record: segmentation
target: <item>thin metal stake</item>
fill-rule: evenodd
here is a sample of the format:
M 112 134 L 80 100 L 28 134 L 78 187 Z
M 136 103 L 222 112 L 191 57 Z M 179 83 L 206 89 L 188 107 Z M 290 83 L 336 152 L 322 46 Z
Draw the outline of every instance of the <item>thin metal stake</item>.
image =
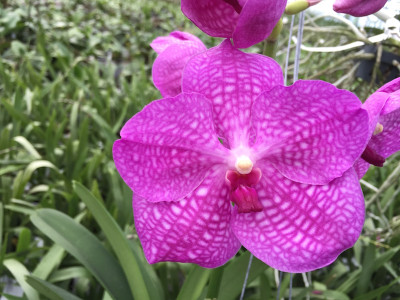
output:
M 279 271 L 278 270 L 279 274 L 279 281 L 277 293 L 276 300 L 279 300 L 281 285 L 283 276 L 283 272 Z
M 292 287 L 293 277 L 293 273 L 290 273 L 290 278 L 289 293 L 289 300 L 293 299 L 292 298 Z
M 285 66 L 284 75 L 284 83 L 285 87 L 287 85 L 288 69 L 289 62 L 290 56 L 290 50 L 292 37 L 293 33 L 293 29 L 295 16 L 293 15 L 291 18 L 291 23 L 290 27 L 288 43 L 287 50 Z
M 294 82 L 298 80 L 299 66 L 301 50 L 302 38 L 303 38 L 304 18 L 304 11 L 302 11 L 299 16 L 299 21 L 297 37 L 296 51 L 295 56 L 295 60 L 294 71 L 293 80 Z
M 246 273 L 244 282 L 242 288 L 241 294 L 240 296 L 240 300 L 243 300 L 244 295 L 246 286 L 247 284 L 249 274 L 253 258 L 253 257 L 252 253 L 250 256 L 248 265 Z

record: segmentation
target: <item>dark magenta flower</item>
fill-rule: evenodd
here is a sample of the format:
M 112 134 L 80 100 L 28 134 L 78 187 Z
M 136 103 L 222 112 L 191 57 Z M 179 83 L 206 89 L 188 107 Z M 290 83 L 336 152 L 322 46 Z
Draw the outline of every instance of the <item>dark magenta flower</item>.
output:
M 151 263 L 162 261 L 192 262 L 205 267 L 217 267 L 228 261 L 243 245 L 258 258 L 276 269 L 291 272 L 304 272 L 323 267 L 334 261 L 340 253 L 354 244 L 362 229 L 364 217 L 364 202 L 357 176 L 352 166 L 365 147 L 369 134 L 368 115 L 355 95 L 323 81 L 299 81 L 288 87 L 284 86 L 280 67 L 270 58 L 256 54 L 248 54 L 235 50 L 227 39 L 219 46 L 193 57 L 186 66 L 183 77 L 182 94 L 152 102 L 128 121 L 121 131 L 121 139 L 115 142 L 113 152 L 116 167 L 124 180 L 134 192 L 133 203 L 135 225 L 147 259 Z
M 374 13 L 380 10 L 386 4 L 387 0 L 336 0 L 333 6 L 333 8 L 336 12 L 349 14 L 357 17 L 366 16 Z
M 181 84 L 183 69 L 189 59 L 194 55 L 207 50 L 204 44 L 195 36 L 186 32 L 174 31 L 168 36 L 157 37 L 150 45 L 154 49 L 158 55 L 153 65 L 152 74 L 154 84 L 160 91 L 163 97 L 169 97 L 178 95 L 181 91 Z
M 267 38 L 283 14 L 287 0 L 182 0 L 181 3 L 182 12 L 196 25 L 203 31 L 211 36 L 229 38 L 233 38 L 234 46 L 238 48 L 246 48 L 258 43 Z
M 359 177 L 360 178 L 364 176 L 371 164 L 382 167 L 387 157 L 400 150 L 400 77 L 383 86 L 370 96 L 363 105 L 368 112 L 370 117 L 370 133 L 371 137 L 366 148 L 361 157 L 354 165 Z

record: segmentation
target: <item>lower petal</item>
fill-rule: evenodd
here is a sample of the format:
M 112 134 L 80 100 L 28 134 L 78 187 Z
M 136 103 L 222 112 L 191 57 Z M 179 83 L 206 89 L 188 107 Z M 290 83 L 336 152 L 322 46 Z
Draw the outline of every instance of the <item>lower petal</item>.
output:
M 364 201 L 362 192 L 354 168 L 347 171 L 343 176 L 332 181 L 329 185 L 317 186 L 296 183 L 285 178 L 277 171 L 266 164 L 261 167 L 263 176 L 257 188 L 259 198 L 264 208 L 263 212 L 242 214 L 235 211 L 232 222 L 232 228 L 241 243 L 258 258 L 270 266 L 282 271 L 295 273 L 311 271 L 328 265 L 334 261 L 340 253 L 349 248 L 356 242 L 362 230 L 364 219 Z
M 136 229 L 144 250 L 145 256 L 149 263 L 154 263 L 162 261 L 169 261 L 189 263 L 195 263 L 203 267 L 212 268 L 222 265 L 235 255 L 241 246 L 230 227 L 232 207 L 228 198 L 228 188 L 224 182 L 224 170 L 211 170 L 201 185 L 183 200 L 171 203 L 151 203 L 138 196 L 133 196 L 133 207 Z

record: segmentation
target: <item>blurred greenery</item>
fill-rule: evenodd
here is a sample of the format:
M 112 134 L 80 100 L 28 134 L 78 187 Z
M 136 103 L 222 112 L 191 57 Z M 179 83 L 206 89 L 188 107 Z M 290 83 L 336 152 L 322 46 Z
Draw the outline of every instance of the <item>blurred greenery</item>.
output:
M 3 0 L 0 5 L 0 291 L 6 299 L 143 299 L 201 299 L 212 297 L 229 300 L 239 298 L 250 254 L 243 249 L 225 266 L 212 271 L 193 265 L 166 262 L 150 266 L 145 260 L 135 231 L 131 208 L 131 192 L 119 176 L 112 160 L 111 149 L 121 127 L 128 119 L 150 101 L 161 97 L 151 81 L 151 67 L 156 55 L 148 45 L 154 38 L 176 30 L 188 31 L 200 37 L 209 48 L 221 41 L 203 34 L 181 14 L 178 1 L 135 0 L 121 1 L 113 0 L 17 1 Z M 334 264 L 308 274 L 294 276 L 293 299 L 400 299 L 400 164 L 399 155 L 393 155 L 382 168 L 372 167 L 363 179 L 363 187 L 367 205 L 367 212 L 363 234 L 354 247 L 344 252 Z M 363 56 L 375 62 L 378 56 L 362 54 L 357 48 L 337 53 L 302 53 L 299 77 L 323 79 L 354 92 L 363 100 L 383 83 L 384 76 L 378 72 L 367 82 L 355 77 L 355 59 Z M 358 40 L 353 31 L 343 22 L 330 19 L 317 19 L 307 14 L 303 43 L 311 47 L 343 45 Z M 277 288 L 275 271 L 254 258 L 245 295 L 245 299 L 275 299 Z M 277 61 L 284 67 L 289 27 L 286 16 L 282 33 L 277 43 Z M 7 295 L 3 290 L 10 277 L 25 291 L 22 297 Z M 400 55 L 399 45 L 390 39 L 380 45 L 384 50 Z M 280 295 L 288 295 L 289 275 L 285 273 Z M 294 43 L 288 71 L 289 83 L 293 73 Z M 262 52 L 263 45 L 257 45 L 245 51 Z M 379 33 L 376 29 L 366 28 L 367 34 L 373 35 Z

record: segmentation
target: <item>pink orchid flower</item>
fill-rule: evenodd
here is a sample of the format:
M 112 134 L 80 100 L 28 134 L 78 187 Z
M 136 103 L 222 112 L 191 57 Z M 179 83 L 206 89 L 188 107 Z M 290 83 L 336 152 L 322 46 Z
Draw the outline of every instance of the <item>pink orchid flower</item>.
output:
M 242 245 L 258 258 L 276 269 L 289 272 L 304 272 L 323 267 L 333 262 L 340 253 L 355 243 L 362 229 L 364 218 L 364 200 L 353 164 L 365 148 L 368 137 L 368 115 L 355 95 L 323 81 L 298 81 L 290 87 L 283 86 L 283 77 L 279 65 L 270 58 L 256 54 L 246 54 L 234 48 L 228 39 L 221 44 L 192 58 L 185 67 L 183 78 L 183 92 L 177 96 L 152 102 L 127 122 L 121 131 L 121 139 L 116 141 L 113 148 L 114 161 L 121 176 L 134 193 L 132 201 L 136 228 L 149 264 L 164 261 L 191 262 L 210 268 L 220 266 L 234 256 Z
M 370 132 L 372 136 L 367 146 L 360 159 L 357 160 L 354 166 L 358 174 L 359 178 L 363 177 L 371 164 L 382 167 L 387 157 L 400 150 L 400 77 L 383 86 L 370 96 L 363 105 L 370 115 Z
M 336 12 L 349 14 L 356 17 L 366 16 L 374 13 L 380 10 L 386 4 L 387 0 L 336 0 L 333 6 L 333 8 Z
M 233 38 L 234 46 L 238 48 L 247 48 L 267 38 L 283 14 L 287 0 L 182 0 L 181 3 L 182 12 L 197 26 L 208 35 L 218 37 Z
M 150 45 L 158 55 L 153 65 L 152 74 L 154 84 L 159 90 L 163 97 L 169 97 L 178 95 L 181 91 L 181 84 L 183 69 L 189 59 L 194 55 L 207 50 L 206 46 L 195 36 L 186 32 L 174 31 L 168 36 L 157 37 Z

